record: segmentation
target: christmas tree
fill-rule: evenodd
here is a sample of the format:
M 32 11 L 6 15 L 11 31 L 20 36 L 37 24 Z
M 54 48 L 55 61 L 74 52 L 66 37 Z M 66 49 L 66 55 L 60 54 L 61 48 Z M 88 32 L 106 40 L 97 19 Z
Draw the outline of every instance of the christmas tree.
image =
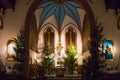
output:
M 53 57 L 55 56 L 51 57 L 50 56 L 51 52 L 52 54 L 52 46 L 51 48 L 50 44 L 45 44 L 44 48 L 43 49 L 43 58 L 42 56 L 43 60 L 42 63 L 46 74 L 47 72 L 48 74 L 52 73 L 53 69 L 52 65 L 53 61 Z
M 17 69 L 18 72 L 23 73 L 24 72 L 25 64 L 24 65 L 25 59 L 25 41 L 24 34 L 24 30 L 22 30 L 24 29 L 20 30 L 20 32 L 17 36 L 16 43 L 16 47 L 14 47 L 15 53 L 16 51 L 16 56 L 14 56 L 14 60 L 17 62 L 14 67 L 16 69 Z
M 104 39 L 105 39 L 103 33 L 102 35 L 103 28 L 102 24 L 97 22 L 97 20 L 94 26 L 92 32 L 91 30 L 89 45 L 88 44 L 89 48 L 89 49 L 91 56 L 88 60 L 87 64 L 86 65 L 86 69 L 87 73 L 86 71 L 86 77 L 87 79 L 85 80 L 99 80 L 102 72 L 105 65 L 104 61 L 105 63 L 104 54 L 102 52 L 101 48 L 102 48 L 101 44 Z

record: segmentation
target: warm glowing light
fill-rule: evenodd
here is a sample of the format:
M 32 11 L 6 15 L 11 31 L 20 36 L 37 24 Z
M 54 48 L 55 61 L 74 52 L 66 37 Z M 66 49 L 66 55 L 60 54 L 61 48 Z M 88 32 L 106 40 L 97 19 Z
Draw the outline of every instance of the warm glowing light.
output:
M 118 48 L 117 46 L 116 48 L 115 44 L 113 49 L 114 51 L 113 56 L 118 56 L 120 54 L 117 54 L 119 49 Z
M 62 46 L 60 42 L 57 47 L 58 53 L 60 54 L 63 47 Z
M 32 50 L 29 50 L 30 60 L 30 64 L 34 64 L 36 60 L 38 62 L 39 59 L 37 59 L 37 55 L 38 56 L 36 52 Z
M 17 45 L 14 43 L 10 43 L 8 46 L 8 55 L 11 56 L 15 56 L 15 52 L 13 48 Z

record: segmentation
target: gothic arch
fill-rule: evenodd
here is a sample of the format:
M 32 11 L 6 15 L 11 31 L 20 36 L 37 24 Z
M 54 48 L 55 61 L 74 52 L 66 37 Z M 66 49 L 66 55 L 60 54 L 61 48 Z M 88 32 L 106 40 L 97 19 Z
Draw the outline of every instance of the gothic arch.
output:
M 60 39 L 59 38 L 58 34 L 59 35 L 57 28 L 56 29 L 55 25 L 48 23 L 46 24 L 45 24 L 39 29 L 38 36 L 38 40 L 40 40 L 38 43 L 39 46 L 39 42 L 44 43 L 43 40 L 44 42 L 43 38 L 44 39 L 43 37 L 44 33 L 47 28 L 51 28 L 53 30 L 54 34 L 54 40 L 58 40 L 54 42 L 54 47 L 57 47 L 58 42 L 56 42 Z M 54 49 L 55 54 L 56 52 L 56 50 Z
M 70 23 L 66 25 L 65 26 L 62 30 L 61 33 L 61 41 L 62 43 L 65 43 L 65 35 L 63 34 L 65 34 L 67 29 L 71 28 L 75 30 L 77 40 L 76 38 L 76 46 L 78 53 L 81 53 L 82 52 L 81 48 L 82 49 L 81 36 L 80 32 L 78 28 L 78 27 L 71 23 Z M 65 48 L 66 48 L 65 44 L 63 44 L 63 48 L 64 46 L 63 51 L 64 52 L 65 52 Z M 79 45 L 78 46 L 78 44 L 79 44 Z
M 29 67 L 28 65 L 29 63 L 29 39 L 30 27 L 29 29 L 31 17 L 38 5 L 39 5 L 45 2 L 46 1 L 42 0 L 37 1 L 39 0 L 34 0 L 30 7 L 28 13 L 27 11 L 27 16 L 26 17 L 24 31 L 25 29 L 25 39 L 26 45 L 25 46 L 25 50 L 26 56 L 25 54 L 26 58 L 26 75 L 28 78 L 29 74 L 28 75 L 29 71 L 29 69 L 28 71 Z M 86 12 L 89 18 L 90 24 L 90 31 L 92 31 L 94 27 L 95 22 L 94 17 L 92 10 L 89 5 L 87 1 L 88 0 L 74 0 L 75 2 L 81 5 L 82 5 L 83 9 L 85 9 Z M 52 1 L 54 0 L 50 0 Z

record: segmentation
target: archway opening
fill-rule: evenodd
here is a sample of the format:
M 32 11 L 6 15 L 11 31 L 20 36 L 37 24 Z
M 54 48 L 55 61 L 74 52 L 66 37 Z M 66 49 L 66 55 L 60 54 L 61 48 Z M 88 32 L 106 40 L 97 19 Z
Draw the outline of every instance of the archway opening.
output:
M 26 56 L 27 58 L 26 63 L 28 68 L 29 62 L 30 53 L 29 50 L 30 49 L 29 45 L 31 45 L 29 39 L 30 38 L 30 40 L 35 41 L 34 48 L 32 49 L 36 56 L 42 53 L 43 48 L 45 44 L 43 43 L 50 43 L 53 47 L 53 54 L 56 56 L 57 53 L 59 59 L 62 60 L 61 57 L 66 57 L 66 50 L 69 45 L 73 43 L 74 45 L 77 49 L 77 53 L 76 57 L 80 56 L 88 51 L 87 44 L 87 43 L 89 39 L 90 31 L 92 31 L 94 23 L 94 17 L 91 9 L 87 1 L 83 0 L 79 1 L 79 0 L 72 1 L 66 0 L 63 2 L 57 1 L 34 1 L 31 6 L 29 10 L 26 18 L 25 29 L 25 39 L 27 43 L 26 44 Z M 61 47 L 60 52 L 60 54 L 63 56 L 58 55 L 58 49 L 59 45 Z M 71 28 L 66 28 L 66 27 L 71 24 L 75 26 L 69 27 Z M 31 38 L 30 37 L 30 33 L 35 36 L 34 38 Z M 49 24 L 53 26 L 51 27 L 49 27 L 45 24 Z M 31 29 L 30 25 L 31 27 L 31 20 L 34 25 L 33 24 Z M 56 61 L 59 60 L 55 58 L 56 65 L 58 63 Z M 34 17 L 35 20 L 33 20 L 33 15 Z M 33 60 L 38 58 L 36 57 Z M 81 61 L 81 63 L 80 66 L 82 63 Z M 39 59 L 38 61 L 40 61 Z

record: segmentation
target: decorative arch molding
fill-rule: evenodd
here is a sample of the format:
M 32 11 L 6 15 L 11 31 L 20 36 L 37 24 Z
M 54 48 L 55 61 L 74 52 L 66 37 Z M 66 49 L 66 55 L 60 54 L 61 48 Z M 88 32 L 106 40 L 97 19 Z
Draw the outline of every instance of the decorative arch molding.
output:
M 39 33 L 43 27 L 47 25 L 52 26 L 58 31 L 60 29 L 56 28 L 58 27 L 51 23 L 45 23 L 47 24 L 43 24 L 40 28 L 39 26 L 38 33 Z
M 37 1 L 39 0 L 34 0 L 29 9 L 27 13 L 26 19 L 25 22 L 25 27 L 24 28 L 25 32 L 24 36 L 25 34 L 25 43 L 26 41 L 25 47 L 25 51 L 26 55 L 25 53 L 26 59 L 26 70 L 25 68 L 26 72 L 25 70 L 26 74 L 26 78 L 29 78 L 29 37 L 30 33 L 29 35 L 30 31 L 30 27 L 29 29 L 31 17 L 35 10 L 36 10 L 37 6 L 45 2 L 45 0 L 41 0 Z M 87 1 L 88 0 L 74 0 L 75 2 L 81 5 L 82 5 L 83 9 L 85 9 L 86 12 L 89 18 L 90 24 L 90 31 L 92 31 L 95 27 L 94 28 L 95 21 L 94 16 L 92 10 L 89 5 Z M 52 1 L 54 0 L 50 0 Z

